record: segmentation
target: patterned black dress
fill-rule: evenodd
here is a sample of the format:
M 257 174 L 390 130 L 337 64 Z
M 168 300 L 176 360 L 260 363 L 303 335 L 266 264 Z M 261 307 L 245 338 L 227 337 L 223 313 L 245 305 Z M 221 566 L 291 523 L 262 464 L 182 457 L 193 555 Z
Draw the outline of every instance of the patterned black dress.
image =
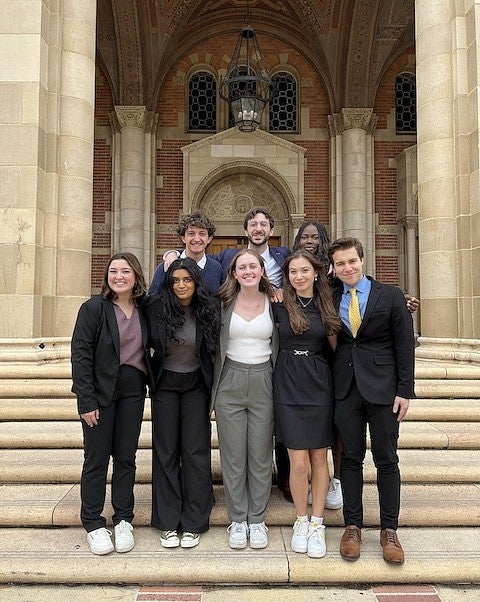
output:
M 310 321 L 310 328 L 301 335 L 296 335 L 291 328 L 287 312 L 282 303 L 273 304 L 274 317 L 279 329 L 279 353 L 275 366 L 273 381 L 273 393 L 275 420 L 275 438 L 291 449 L 317 449 L 331 446 L 334 441 L 333 413 L 334 405 L 332 377 L 327 359 L 331 350 L 319 312 L 312 301 L 304 309 Z M 301 298 L 304 305 L 309 300 Z

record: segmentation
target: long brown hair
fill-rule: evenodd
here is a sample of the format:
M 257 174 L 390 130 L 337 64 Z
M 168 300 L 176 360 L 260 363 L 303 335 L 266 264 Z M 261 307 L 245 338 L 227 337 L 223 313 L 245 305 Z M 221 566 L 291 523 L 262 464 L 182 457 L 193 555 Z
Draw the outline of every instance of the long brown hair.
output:
M 310 322 L 303 309 L 298 302 L 296 290 L 290 282 L 289 275 L 289 266 L 292 260 L 300 258 L 306 259 L 312 266 L 317 275 L 313 285 L 313 301 L 321 317 L 327 335 L 332 335 L 340 330 L 341 324 L 333 303 L 332 290 L 327 278 L 326 270 L 323 264 L 309 252 L 304 249 L 299 249 L 291 254 L 286 260 L 283 266 L 284 277 L 283 286 L 283 302 L 289 316 L 290 325 L 295 334 L 301 334 L 309 328 Z
M 133 253 L 127 252 L 120 252 L 115 254 L 110 258 L 105 270 L 102 284 L 101 293 L 105 299 L 113 299 L 117 296 L 111 289 L 108 283 L 108 274 L 111 263 L 116 260 L 125 260 L 129 265 L 133 271 L 135 276 L 135 284 L 132 291 L 132 298 L 135 300 L 145 295 L 147 291 L 147 287 L 141 266 L 138 259 Z
M 264 293 L 270 297 L 273 295 L 273 291 L 272 286 L 265 274 L 265 267 L 263 258 L 254 250 L 246 248 L 247 249 L 240 250 L 233 258 L 228 267 L 226 280 L 220 288 L 217 295 L 226 308 L 230 305 L 237 295 L 240 289 L 240 283 L 235 279 L 234 273 L 236 268 L 237 260 L 245 254 L 250 254 L 257 258 L 262 269 L 263 273 L 259 282 L 259 291 Z

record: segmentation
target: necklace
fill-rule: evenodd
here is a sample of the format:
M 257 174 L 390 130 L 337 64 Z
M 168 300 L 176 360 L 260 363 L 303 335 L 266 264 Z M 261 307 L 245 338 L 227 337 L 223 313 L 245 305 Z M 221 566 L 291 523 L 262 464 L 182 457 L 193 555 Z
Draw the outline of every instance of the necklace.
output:
M 297 300 L 302 307 L 305 308 L 313 301 L 313 297 L 311 297 L 305 304 L 297 294 Z

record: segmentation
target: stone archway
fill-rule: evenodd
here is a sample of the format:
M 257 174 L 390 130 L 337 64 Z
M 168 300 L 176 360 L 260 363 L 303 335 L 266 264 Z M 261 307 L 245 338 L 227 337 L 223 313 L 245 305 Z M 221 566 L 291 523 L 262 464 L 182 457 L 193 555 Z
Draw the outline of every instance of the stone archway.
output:
M 216 236 L 242 236 L 244 231 L 243 224 L 245 214 L 254 207 L 259 206 L 264 207 L 269 210 L 275 219 L 275 235 L 280 237 L 281 244 L 289 246 L 292 236 L 292 225 L 290 217 L 289 204 L 279 188 L 266 178 L 263 173 L 250 170 L 246 172 L 233 172 L 216 181 L 212 185 L 205 187 L 203 196 L 199 200 L 197 207 L 202 209 L 214 222 L 217 228 Z

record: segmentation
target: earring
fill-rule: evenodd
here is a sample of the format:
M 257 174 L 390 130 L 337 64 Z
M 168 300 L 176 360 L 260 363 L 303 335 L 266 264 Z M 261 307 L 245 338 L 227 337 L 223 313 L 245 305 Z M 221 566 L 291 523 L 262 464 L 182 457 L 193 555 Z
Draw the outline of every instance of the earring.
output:
M 315 283 L 318 279 L 318 276 L 315 276 L 314 279 Z

